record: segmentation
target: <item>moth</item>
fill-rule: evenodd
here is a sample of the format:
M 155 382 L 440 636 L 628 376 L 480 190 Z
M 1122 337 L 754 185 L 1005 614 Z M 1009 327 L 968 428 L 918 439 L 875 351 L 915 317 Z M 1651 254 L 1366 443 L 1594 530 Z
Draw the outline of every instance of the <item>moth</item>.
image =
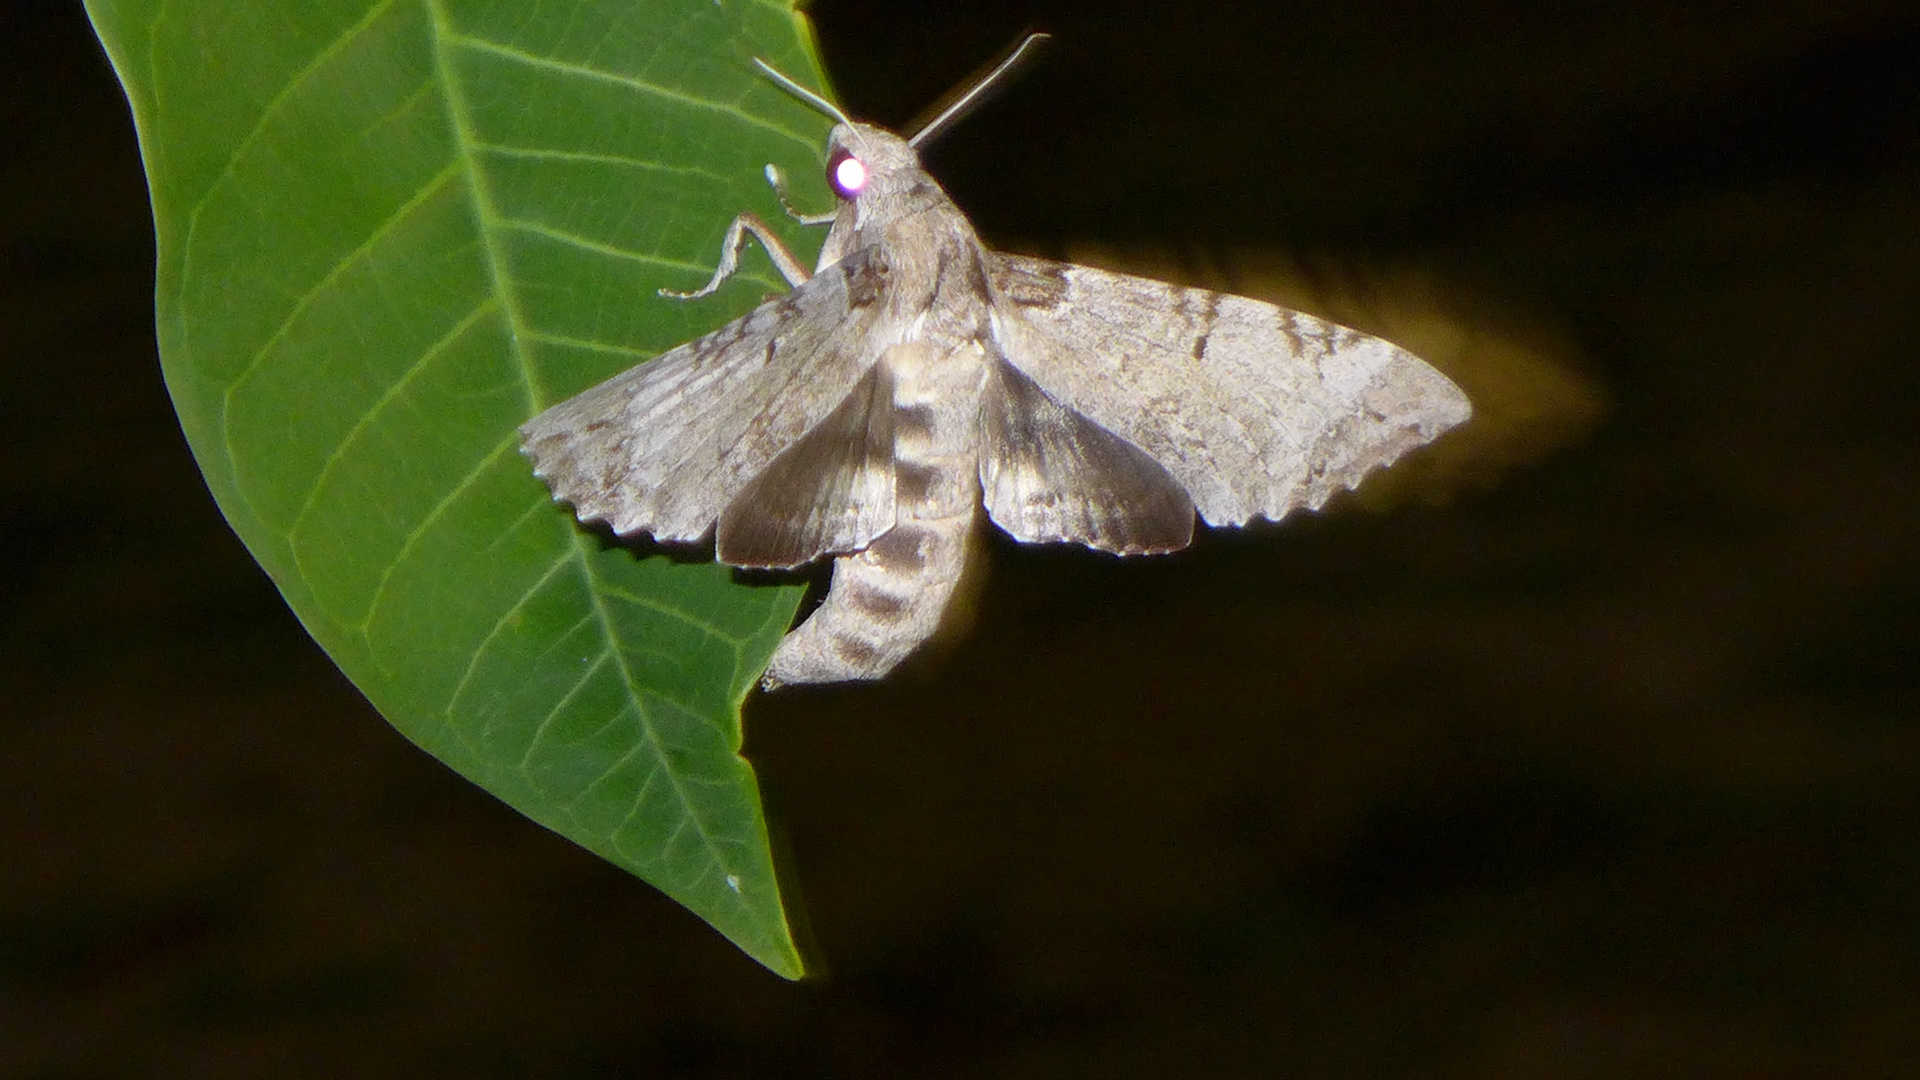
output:
M 756 237 L 793 288 L 738 319 L 546 410 L 519 429 L 536 474 L 583 520 L 668 542 L 699 542 L 712 533 L 718 561 L 741 568 L 791 568 L 832 556 L 832 578 L 823 602 L 776 647 L 763 686 L 882 678 L 934 633 L 960 579 L 980 516 L 1024 543 L 1073 542 L 1122 556 L 1172 552 L 1190 544 L 1196 516 L 1211 526 L 1236 526 L 1312 508 L 1470 416 L 1469 399 L 1441 373 L 1392 343 L 1309 315 L 1247 298 L 988 249 L 918 159 L 918 149 L 980 97 L 1042 35 L 1035 35 L 907 139 L 853 119 L 758 59 L 768 77 L 837 121 L 828 138 L 827 180 L 840 201 L 834 213 L 795 219 L 831 227 L 811 275 L 754 214 L 734 218 L 710 282 L 681 298 L 708 296 L 736 269 L 747 236 Z

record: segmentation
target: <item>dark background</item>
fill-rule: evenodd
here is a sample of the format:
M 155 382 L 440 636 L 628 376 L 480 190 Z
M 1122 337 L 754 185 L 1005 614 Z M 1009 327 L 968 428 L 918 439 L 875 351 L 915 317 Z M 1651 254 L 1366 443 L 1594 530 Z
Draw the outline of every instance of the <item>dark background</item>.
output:
M 151 227 L 125 102 L 76 4 L 9 0 L 0 10 L 0 1074 L 33 1078 L 149 1076 L 1920 1076 L 1920 634 L 1920 19 L 1896 3 L 1043 3 L 821 2 L 823 52 L 852 112 L 898 124 L 1030 25 L 1060 36 L 1027 77 L 936 146 L 929 161 L 991 242 L 1055 251 L 1085 241 L 1181 252 L 1284 250 L 1340 266 L 1414 268 L 1480 325 L 1527 326 L 1595 407 L 1538 449 L 1419 497 L 1205 539 L 1189 554 L 1144 564 L 998 545 L 971 632 L 937 663 L 888 686 L 751 699 L 747 733 L 825 976 L 784 984 L 663 897 L 492 801 L 393 734 L 309 641 L 217 515 L 170 414 L 151 340 Z M 1535 399 L 1517 391 L 1482 412 L 1525 416 Z M 1498 364 L 1467 352 L 1468 372 L 1499 388 Z

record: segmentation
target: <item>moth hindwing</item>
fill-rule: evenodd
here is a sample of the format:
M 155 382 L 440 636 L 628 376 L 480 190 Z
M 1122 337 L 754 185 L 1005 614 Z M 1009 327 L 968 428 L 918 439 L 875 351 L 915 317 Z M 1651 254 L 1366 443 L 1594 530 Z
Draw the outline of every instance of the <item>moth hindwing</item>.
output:
M 828 179 L 839 199 L 817 266 L 810 276 L 760 220 L 744 213 L 729 226 L 719 266 L 705 288 L 675 296 L 705 296 L 733 271 L 748 236 L 765 246 L 794 288 L 731 323 L 546 410 L 520 428 L 534 470 L 582 519 L 663 541 L 697 541 L 715 533 L 717 558 L 741 567 L 792 567 L 831 556 L 833 580 L 821 605 L 780 642 L 763 681 L 766 686 L 881 678 L 935 632 L 963 571 L 980 514 L 1020 541 L 1077 543 L 1122 555 L 1175 551 L 1189 542 L 1195 518 L 1224 527 L 1312 508 L 1470 416 L 1467 397 L 1441 373 L 1388 341 L 1265 302 L 984 248 L 965 217 L 919 164 L 916 142 L 841 116 L 831 105 L 772 73 L 837 119 L 828 140 Z M 978 95 L 976 86 L 928 125 L 932 130 Z

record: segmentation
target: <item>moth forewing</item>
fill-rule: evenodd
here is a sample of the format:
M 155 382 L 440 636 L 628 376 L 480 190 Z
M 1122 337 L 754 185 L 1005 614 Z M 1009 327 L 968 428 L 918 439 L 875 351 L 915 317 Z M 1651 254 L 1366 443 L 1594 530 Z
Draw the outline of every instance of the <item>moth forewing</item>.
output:
M 877 307 L 851 305 L 849 298 L 874 293 L 876 276 L 867 258 L 856 258 L 825 269 L 787 295 L 767 302 L 737 320 L 544 411 L 520 429 L 523 449 L 559 500 L 571 503 L 582 521 L 605 521 L 619 536 L 646 534 L 663 541 L 700 541 L 736 493 L 804 434 L 825 420 L 870 369 L 883 332 Z
M 1326 498 L 1469 417 L 1468 399 L 1445 376 L 1388 341 L 1262 301 L 1030 257 L 1000 255 L 993 275 L 1006 310 L 996 313 L 996 337 L 1008 359 L 1046 392 L 1160 461 L 1190 493 L 1201 516 L 1209 525 L 1240 525 L 1256 518 L 1278 520 L 1297 507 L 1319 508 Z
M 820 101 L 839 120 L 829 138 L 829 181 L 842 200 L 813 275 L 738 320 L 543 412 L 521 428 L 523 448 L 558 499 L 622 534 L 685 542 L 715 533 L 717 558 L 734 566 L 789 567 L 833 555 L 833 578 L 822 604 L 784 638 L 771 660 L 764 685 L 881 678 L 935 633 L 962 576 L 981 513 L 1020 541 L 1078 543 L 1122 555 L 1173 551 L 1189 543 L 1196 513 L 1211 525 L 1234 525 L 1312 507 L 1469 416 L 1468 399 L 1443 375 L 1387 341 L 1260 301 L 986 249 L 904 139 L 846 118 Z M 731 274 L 748 235 L 777 247 L 777 238 L 746 214 L 729 228 L 723 257 L 704 294 Z M 798 264 L 783 252 L 775 261 L 792 281 Z

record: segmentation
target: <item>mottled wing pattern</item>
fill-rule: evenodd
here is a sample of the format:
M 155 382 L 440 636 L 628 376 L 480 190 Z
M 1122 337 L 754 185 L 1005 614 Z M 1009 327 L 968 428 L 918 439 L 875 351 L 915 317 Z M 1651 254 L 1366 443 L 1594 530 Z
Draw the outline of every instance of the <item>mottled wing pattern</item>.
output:
M 882 352 L 884 296 L 889 271 L 884 252 L 872 248 L 849 255 L 784 296 L 769 301 L 735 321 L 546 410 L 521 427 L 522 448 L 558 499 L 572 504 L 581 520 L 603 520 L 621 535 L 646 532 L 661 540 L 699 540 L 747 484 L 841 405 Z
M 984 503 L 993 522 L 1023 542 L 1074 542 L 1120 554 L 1161 553 L 1181 549 L 1191 541 L 1195 507 L 1180 483 L 1150 455 L 1049 397 L 1033 381 L 1003 360 L 995 360 L 981 408 L 982 438 L 980 476 Z
M 1441 373 L 1391 343 L 1305 314 L 1245 298 L 1029 257 L 996 255 L 994 333 L 1005 357 L 1050 396 L 1147 452 L 1177 478 L 1209 525 L 1238 525 L 1254 518 L 1280 519 L 1295 507 L 1319 508 L 1334 492 L 1354 486 L 1367 474 L 1469 417 L 1468 398 Z
M 718 519 L 715 553 L 720 562 L 742 567 L 787 568 L 807 563 L 823 555 L 861 550 L 895 524 L 893 417 L 893 384 L 887 364 L 875 363 L 831 414 L 783 451 L 735 496 Z

